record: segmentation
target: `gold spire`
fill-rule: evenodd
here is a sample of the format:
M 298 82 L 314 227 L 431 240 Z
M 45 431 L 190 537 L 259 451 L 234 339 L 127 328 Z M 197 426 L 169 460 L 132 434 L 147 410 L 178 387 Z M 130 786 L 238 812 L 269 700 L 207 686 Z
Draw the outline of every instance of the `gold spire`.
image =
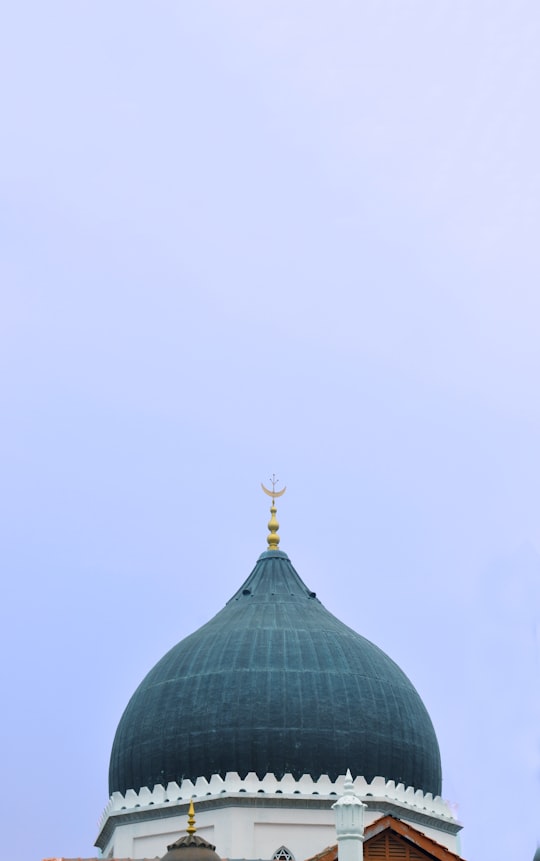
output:
M 267 489 L 262 482 L 261 486 L 264 492 L 272 498 L 272 504 L 270 509 L 271 517 L 268 523 L 269 535 L 267 536 L 268 550 L 277 550 L 280 542 L 280 537 L 277 533 L 279 528 L 279 523 L 276 517 L 277 509 L 275 505 L 275 499 L 283 495 L 286 491 L 286 487 L 279 491 L 276 490 L 276 485 L 279 481 L 273 473 L 271 480 L 272 486 L 272 490 Z
M 193 834 L 196 832 L 195 819 L 193 800 L 191 798 L 188 813 L 188 826 L 186 830 L 188 834 Z

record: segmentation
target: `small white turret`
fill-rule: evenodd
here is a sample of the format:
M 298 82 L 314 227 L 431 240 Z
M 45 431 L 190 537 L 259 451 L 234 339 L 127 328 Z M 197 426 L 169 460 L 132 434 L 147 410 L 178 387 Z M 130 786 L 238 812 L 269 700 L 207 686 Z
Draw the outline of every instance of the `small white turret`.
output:
M 355 792 L 351 774 L 348 768 L 344 785 L 344 794 L 331 806 L 336 812 L 336 827 L 338 847 L 338 861 L 362 861 L 363 857 L 364 822 L 364 811 L 366 806 Z

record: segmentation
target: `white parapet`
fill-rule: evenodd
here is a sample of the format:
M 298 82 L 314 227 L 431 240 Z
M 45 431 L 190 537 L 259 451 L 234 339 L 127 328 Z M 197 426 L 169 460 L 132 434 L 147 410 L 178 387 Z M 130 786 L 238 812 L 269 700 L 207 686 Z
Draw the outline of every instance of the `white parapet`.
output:
M 417 827 L 452 851 L 458 852 L 458 832 L 461 827 L 449 805 L 439 797 L 377 777 L 369 782 L 360 776 L 351 782 L 343 774 L 332 780 L 325 774 L 314 780 L 309 774 L 296 779 L 290 773 L 278 778 L 270 772 L 260 779 L 254 772 L 242 777 L 236 772 L 229 772 L 223 777 L 216 775 L 162 785 L 112 794 L 101 819 L 97 844 L 106 856 L 113 850 L 115 856 L 138 858 L 159 856 L 185 826 L 185 807 L 192 798 L 197 804 L 197 822 L 204 836 L 227 857 L 268 858 L 284 841 L 298 861 L 315 854 L 336 840 L 334 801 L 341 796 L 353 795 L 359 800 L 367 825 L 388 813 Z
M 151 790 L 144 786 L 139 792 L 128 790 L 124 796 L 119 792 L 113 792 L 103 812 L 100 823 L 100 829 L 111 814 L 142 808 L 187 802 L 192 798 L 197 799 L 240 793 L 257 794 L 262 796 L 275 795 L 314 796 L 329 797 L 343 795 L 346 776 L 341 774 L 334 782 L 325 774 L 316 779 L 305 773 L 298 781 L 289 773 L 278 779 L 270 772 L 260 779 L 252 771 L 242 779 L 237 772 L 228 772 L 224 778 L 215 774 L 208 780 L 201 776 L 194 782 L 185 778 L 180 785 L 173 781 L 165 787 L 159 784 Z M 431 816 L 452 822 L 457 822 L 450 804 L 440 797 L 398 784 L 391 780 L 387 781 L 382 777 L 376 777 L 368 783 L 363 776 L 357 776 L 353 782 L 354 791 L 360 798 L 390 802 L 405 807 L 423 812 Z

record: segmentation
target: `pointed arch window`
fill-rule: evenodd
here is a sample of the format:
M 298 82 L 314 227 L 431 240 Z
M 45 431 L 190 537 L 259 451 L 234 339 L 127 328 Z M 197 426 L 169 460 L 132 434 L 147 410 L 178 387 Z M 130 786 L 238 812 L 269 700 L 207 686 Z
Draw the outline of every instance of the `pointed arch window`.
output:
M 295 861 L 293 854 L 285 846 L 281 846 L 280 848 L 275 851 L 272 857 L 272 861 Z

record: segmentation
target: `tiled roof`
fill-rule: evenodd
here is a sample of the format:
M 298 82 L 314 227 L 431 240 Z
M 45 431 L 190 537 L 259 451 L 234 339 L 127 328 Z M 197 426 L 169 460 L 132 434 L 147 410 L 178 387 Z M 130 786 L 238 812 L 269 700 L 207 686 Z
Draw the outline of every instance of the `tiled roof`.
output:
M 326 848 L 321 852 L 316 855 L 311 857 L 308 861 L 336 861 L 337 857 L 337 844 L 335 844 Z
M 364 835 L 364 848 L 373 839 L 388 830 L 400 836 L 437 861 L 465 861 L 462 858 L 412 826 L 391 816 L 385 816 L 378 819 L 366 827 Z M 338 853 L 338 848 L 336 844 L 325 849 L 307 861 L 337 861 Z

